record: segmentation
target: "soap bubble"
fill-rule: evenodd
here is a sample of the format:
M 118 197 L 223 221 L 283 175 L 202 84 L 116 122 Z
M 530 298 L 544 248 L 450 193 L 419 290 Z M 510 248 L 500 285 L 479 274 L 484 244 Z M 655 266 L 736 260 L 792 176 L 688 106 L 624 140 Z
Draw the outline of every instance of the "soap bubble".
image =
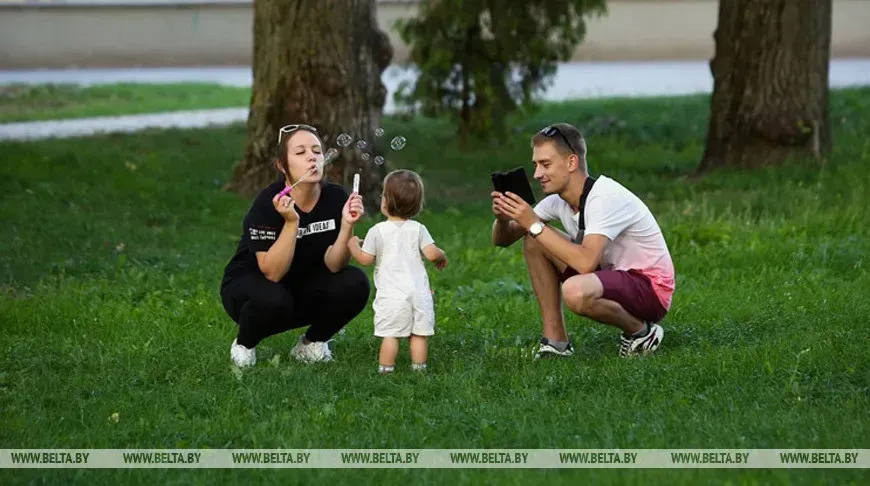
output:
M 406 143 L 406 138 L 402 136 L 398 136 L 394 138 L 393 138 L 390 145 L 392 149 L 397 150 L 401 150 L 405 147 Z
M 360 150 L 364 150 L 366 149 L 368 145 L 366 141 L 364 140 L 359 140 L 358 142 L 357 140 L 356 147 Z
M 337 137 L 336 142 L 340 147 L 345 147 L 349 146 L 352 142 L 353 140 L 352 136 L 346 133 L 342 133 Z
M 370 154 L 365 152 L 364 151 L 361 155 L 361 158 L 366 161 L 368 161 L 370 157 Z
M 383 165 L 385 162 L 385 161 L 384 157 L 380 156 L 376 156 L 374 159 L 374 163 L 379 166 Z
M 385 132 L 383 128 L 379 128 L 375 129 L 374 133 L 376 137 L 380 137 L 384 135 Z
M 329 149 L 328 149 L 324 156 L 324 163 L 326 164 L 331 163 L 334 159 L 338 157 L 339 153 L 339 151 L 335 148 L 331 148 Z

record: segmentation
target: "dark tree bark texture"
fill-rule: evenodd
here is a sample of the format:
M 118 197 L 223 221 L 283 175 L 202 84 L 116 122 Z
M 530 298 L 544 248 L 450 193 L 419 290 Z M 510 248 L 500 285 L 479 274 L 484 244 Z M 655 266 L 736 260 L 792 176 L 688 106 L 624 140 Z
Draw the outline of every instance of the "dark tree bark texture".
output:
M 377 28 L 374 0 L 254 0 L 254 19 L 253 87 L 247 129 L 248 137 L 243 159 L 234 168 L 228 189 L 250 197 L 278 176 L 273 164 L 276 154 L 278 129 L 286 124 L 303 123 L 315 126 L 324 142 L 324 150 L 336 146 L 336 138 L 343 132 L 368 141 L 372 151 L 374 130 L 380 125 L 386 94 L 381 75 L 391 61 L 393 52 L 387 36 Z M 325 168 L 328 179 L 349 188 L 354 172 L 361 172 L 360 190 L 370 211 L 379 206 L 378 196 L 386 167 L 373 164 L 374 152 L 367 162 L 352 146 L 341 150 L 341 157 Z
M 719 167 L 750 168 L 781 164 L 793 156 L 809 155 L 818 158 L 824 157 L 831 149 L 828 98 L 828 78 L 831 34 L 832 0 L 720 0 L 718 26 L 715 35 L 716 51 L 711 66 L 714 82 L 707 144 L 699 170 L 703 172 Z

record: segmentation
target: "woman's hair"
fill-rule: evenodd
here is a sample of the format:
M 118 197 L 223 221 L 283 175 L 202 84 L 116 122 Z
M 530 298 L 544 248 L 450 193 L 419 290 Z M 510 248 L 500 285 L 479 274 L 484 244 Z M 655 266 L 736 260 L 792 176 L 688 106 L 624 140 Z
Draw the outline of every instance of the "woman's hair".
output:
M 409 170 L 396 170 L 389 173 L 384 180 L 383 195 L 386 212 L 391 216 L 409 219 L 417 215 L 422 209 L 424 201 L 424 188 L 422 180 L 418 174 Z
M 295 133 L 304 131 L 313 134 L 318 140 L 321 146 L 321 151 L 323 148 L 323 142 L 318 133 L 312 131 L 305 128 L 300 128 L 282 136 L 278 146 L 276 158 L 274 162 L 276 170 L 290 178 L 291 182 L 295 182 L 292 178 L 289 168 L 288 151 L 289 147 L 288 146 L 289 141 Z

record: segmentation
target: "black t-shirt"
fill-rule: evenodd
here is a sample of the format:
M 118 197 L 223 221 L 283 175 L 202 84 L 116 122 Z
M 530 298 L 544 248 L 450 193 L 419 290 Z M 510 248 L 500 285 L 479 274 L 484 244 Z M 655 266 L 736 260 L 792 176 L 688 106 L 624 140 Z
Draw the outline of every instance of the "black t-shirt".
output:
M 318 201 L 308 214 L 296 207 L 299 217 L 299 231 L 293 259 L 289 270 L 282 280 L 284 282 L 322 272 L 329 272 L 323 260 L 327 248 L 334 243 L 340 230 L 343 207 L 350 194 L 341 186 L 327 181 L 323 186 Z M 235 254 L 226 266 L 223 279 L 224 283 L 233 278 L 252 272 L 261 272 L 256 257 L 257 251 L 268 251 L 277 239 L 284 226 L 284 219 L 273 206 L 272 198 L 286 187 L 283 180 L 278 180 L 265 188 L 257 195 L 243 222 L 242 234 Z

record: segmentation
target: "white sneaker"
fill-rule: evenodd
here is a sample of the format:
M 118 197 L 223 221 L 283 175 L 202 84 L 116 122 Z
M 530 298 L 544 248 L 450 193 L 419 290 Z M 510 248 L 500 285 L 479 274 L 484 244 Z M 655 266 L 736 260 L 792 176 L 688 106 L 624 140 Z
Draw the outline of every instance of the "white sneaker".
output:
M 534 358 L 535 359 L 540 359 L 548 357 L 568 357 L 574 354 L 573 346 L 569 343 L 565 350 L 561 351 L 552 345 L 546 337 L 542 337 Z
M 663 328 L 657 324 L 649 324 L 649 331 L 645 336 L 639 337 L 634 337 L 622 335 L 620 336 L 621 343 L 619 355 L 622 357 L 645 355 L 654 352 L 659 346 L 663 338 Z
M 237 340 L 234 340 L 231 346 L 231 358 L 233 362 L 237 367 L 242 368 L 253 366 L 256 364 L 256 348 L 249 349 L 244 346 L 237 344 Z
M 333 361 L 333 356 L 328 346 L 328 342 L 311 342 L 308 344 L 303 344 L 304 335 L 299 337 L 299 341 L 291 350 L 290 355 L 297 360 L 310 363 L 321 362 L 326 362 Z

